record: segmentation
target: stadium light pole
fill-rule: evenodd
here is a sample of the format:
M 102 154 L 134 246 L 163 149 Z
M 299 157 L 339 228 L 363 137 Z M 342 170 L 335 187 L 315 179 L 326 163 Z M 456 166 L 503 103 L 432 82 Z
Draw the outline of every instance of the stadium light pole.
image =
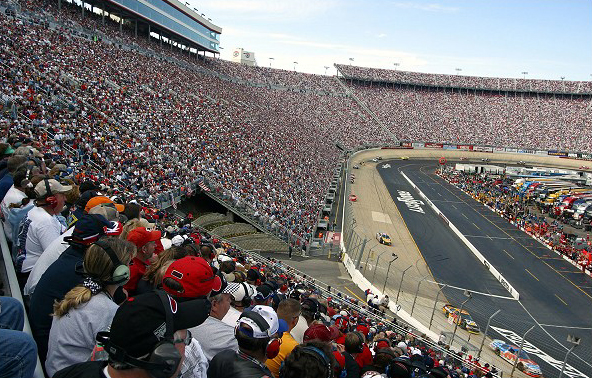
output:
M 400 63 L 397 62 L 393 63 L 393 64 L 395 68 L 395 72 L 396 71 L 398 66 L 400 66 Z
M 462 70 L 461 68 L 455 68 L 455 70 L 457 73 L 458 76 Z
M 528 76 L 528 72 L 527 71 L 524 71 L 522 72 L 524 80 L 526 77 L 527 74 Z
M 464 302 L 463 301 L 459 310 L 458 320 L 455 320 L 455 325 L 451 341 L 449 345 L 450 345 L 452 349 L 453 341 L 454 341 L 458 326 L 458 323 L 462 322 L 462 313 L 464 306 L 472 297 L 471 293 L 467 290 L 466 290 L 462 293 L 467 297 L 468 297 Z
M 292 62 L 294 63 L 294 71 L 296 71 L 296 65 L 298 65 L 298 62 L 296 61 Z
M 324 66 L 325 70 L 325 75 L 327 75 L 327 71 L 329 67 L 330 68 L 329 66 Z
M 269 67 L 271 68 L 272 61 L 275 59 L 272 57 L 270 57 L 269 60 Z
M 353 63 L 350 63 L 354 61 L 354 58 L 349 58 L 350 64 L 350 65 Z

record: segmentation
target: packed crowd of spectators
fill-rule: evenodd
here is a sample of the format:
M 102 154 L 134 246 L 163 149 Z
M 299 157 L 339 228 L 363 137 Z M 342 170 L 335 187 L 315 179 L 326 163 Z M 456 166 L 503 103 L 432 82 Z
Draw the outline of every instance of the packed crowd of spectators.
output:
M 592 82 L 586 81 L 547 80 L 531 79 L 484 77 L 457 75 L 434 74 L 386 69 L 371 68 L 348 65 L 335 64 L 341 75 L 347 79 L 387 83 L 395 83 L 415 85 L 424 85 L 442 87 L 476 89 L 484 89 L 496 91 L 507 91 L 553 93 L 582 94 L 592 94 Z
M 470 144 L 547 150 L 586 151 L 592 150 L 592 142 L 586 137 L 592 130 L 592 116 L 589 110 L 590 99 L 571 99 L 567 98 L 506 96 L 492 93 L 477 94 L 455 91 L 416 89 L 405 87 L 390 87 L 355 84 L 351 86 L 356 97 L 365 103 L 377 116 L 400 140 L 458 144 Z
M 32 377 L 37 353 L 48 377 L 282 377 L 410 377 L 424 374 L 437 377 L 491 376 L 495 370 L 443 345 L 436 345 L 385 318 L 389 300 L 367 292 L 367 303 L 362 303 L 328 287 L 322 288 L 312 280 L 279 261 L 250 255 L 192 225 L 192 216 L 180 219 L 110 194 L 110 187 L 88 178 L 62 177 L 61 157 L 38 151 L 41 145 L 27 136 L 10 136 L 7 143 L 0 144 L 0 187 L 9 189 L 0 195 L 4 233 L 10 236 L 13 261 L 26 300 L 33 339 L 23 332 L 23 306 L 10 298 L 0 297 L 0 324 L 9 329 L 1 331 L 0 371 L 6 376 Z
M 460 171 L 448 170 L 443 173 L 442 177 L 468 194 L 522 229 L 529 234 L 534 236 L 554 250 L 569 258 L 583 270 L 592 268 L 592 243 L 588 240 L 580 240 L 581 244 L 577 242 L 578 235 L 568 233 L 564 226 L 567 222 L 563 222 L 559 219 L 548 219 L 549 208 L 536 201 L 532 196 L 525 195 L 520 192 L 520 187 L 515 185 L 514 180 L 507 178 L 501 178 L 497 175 L 481 174 L 471 174 Z
M 278 222 L 296 235 L 305 238 L 311 233 L 326 186 L 339 157 L 336 141 L 349 148 L 358 144 L 362 138 L 375 143 L 383 139 L 383 134 L 361 111 L 353 100 L 342 97 L 243 86 L 112 45 L 73 36 L 61 24 L 27 25 L 23 22 L 3 19 L 2 24 L 2 55 L 5 105 L 9 104 L 18 117 L 5 126 L 11 131 L 38 132 L 40 127 L 48 134 L 43 147 L 56 150 L 65 145 L 74 151 L 78 166 L 73 168 L 76 175 L 91 177 L 150 204 L 155 204 L 166 190 L 183 187 L 204 176 L 233 198 L 248 203 L 267 218 Z M 101 24 L 100 17 L 95 17 L 95 28 Z M 360 128 L 372 132 L 359 133 Z

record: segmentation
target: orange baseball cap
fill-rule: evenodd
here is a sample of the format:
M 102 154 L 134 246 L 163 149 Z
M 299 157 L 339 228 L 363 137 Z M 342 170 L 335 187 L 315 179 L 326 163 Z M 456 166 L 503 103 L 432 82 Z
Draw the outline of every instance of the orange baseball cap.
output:
M 88 201 L 85 207 L 85 212 L 87 213 L 94 207 L 100 204 L 106 203 L 110 203 L 114 205 L 118 212 L 122 213 L 125 209 L 125 205 L 120 204 L 116 204 L 110 199 L 108 197 L 104 196 L 95 196 Z

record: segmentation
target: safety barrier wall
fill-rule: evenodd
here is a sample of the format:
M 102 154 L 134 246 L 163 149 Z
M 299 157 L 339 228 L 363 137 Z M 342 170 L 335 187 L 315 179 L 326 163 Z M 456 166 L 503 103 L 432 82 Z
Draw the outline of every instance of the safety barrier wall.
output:
M 453 223 L 448 220 L 445 216 L 431 200 L 402 172 L 400 173 L 418 193 L 424 200 L 443 220 L 454 233 L 492 274 L 509 293 L 514 299 L 519 300 L 519 294 L 517 290 L 512 287 L 508 282 L 497 270 L 494 266 L 490 264 L 484 256 L 480 252 L 460 231 Z

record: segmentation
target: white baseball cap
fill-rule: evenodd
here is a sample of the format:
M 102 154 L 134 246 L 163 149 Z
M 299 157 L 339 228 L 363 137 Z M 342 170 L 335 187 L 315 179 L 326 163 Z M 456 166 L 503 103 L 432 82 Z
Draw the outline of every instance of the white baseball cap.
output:
M 248 325 L 252 331 L 251 337 L 256 338 L 270 338 L 279 331 L 279 321 L 277 315 L 271 306 L 256 305 L 251 311 L 244 311 L 237 322 L 240 328 L 241 324 Z M 249 317 L 249 312 L 253 312 L 259 315 L 265 320 L 267 327 L 259 322 Z

